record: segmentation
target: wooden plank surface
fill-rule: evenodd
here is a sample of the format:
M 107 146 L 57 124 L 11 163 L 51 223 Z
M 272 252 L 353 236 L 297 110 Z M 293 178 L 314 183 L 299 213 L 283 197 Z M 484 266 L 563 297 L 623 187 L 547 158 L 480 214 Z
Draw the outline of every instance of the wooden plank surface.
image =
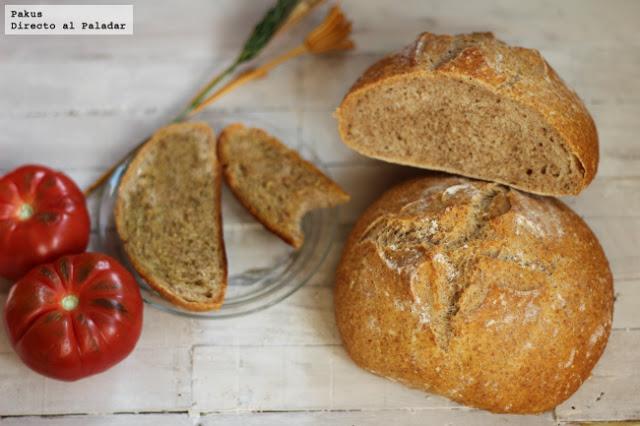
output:
M 106 374 L 68 385 L 42 378 L 22 365 L 0 332 L 0 425 L 148 425 L 417 424 L 553 424 L 566 422 L 640 419 L 640 219 L 640 31 L 640 2 L 632 0 L 542 0 L 533 2 L 440 0 L 346 0 L 341 3 L 353 21 L 358 50 L 346 54 L 301 58 L 224 99 L 200 117 L 218 129 L 235 120 L 268 128 L 292 147 L 302 148 L 354 196 L 352 203 L 340 209 L 341 231 L 326 261 L 310 283 L 281 304 L 247 317 L 220 321 L 206 321 L 180 318 L 146 307 L 142 339 L 131 357 Z M 614 271 L 616 298 L 613 335 L 603 357 L 590 378 L 573 397 L 552 412 L 537 416 L 499 416 L 459 406 L 445 399 L 405 388 L 356 368 L 343 351 L 335 325 L 332 298 L 333 276 L 344 239 L 357 216 L 391 184 L 421 172 L 368 159 L 349 151 L 339 140 L 332 113 L 346 90 L 369 64 L 411 41 L 420 31 L 451 33 L 489 29 L 507 41 L 539 49 L 562 76 L 581 95 L 595 118 L 601 141 L 601 162 L 597 179 L 582 195 L 564 200 L 584 218 L 600 239 Z M 0 173 L 26 162 L 41 162 L 62 169 L 84 186 L 135 143 L 171 118 L 205 78 L 231 60 L 253 24 L 271 4 L 271 0 L 195 0 L 180 3 L 169 0 L 143 0 L 134 2 L 135 35 L 130 37 L 0 37 Z M 253 226 L 251 218 L 225 193 L 225 217 L 233 217 L 227 227 Z M 275 42 L 268 55 L 301 39 L 311 22 Z M 252 260 L 234 252 L 234 260 L 248 262 Z

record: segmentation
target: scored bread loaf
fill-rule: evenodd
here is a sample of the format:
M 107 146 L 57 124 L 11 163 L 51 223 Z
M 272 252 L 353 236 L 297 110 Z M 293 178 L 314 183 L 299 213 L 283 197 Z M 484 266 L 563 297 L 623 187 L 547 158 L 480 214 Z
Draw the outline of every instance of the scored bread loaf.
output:
M 123 177 L 118 192 L 115 213 L 116 227 L 126 253 L 132 264 L 145 281 L 165 298 L 175 304 L 188 310 L 199 311 L 218 309 L 222 304 L 227 284 L 227 267 L 221 217 L 221 172 L 218 160 L 214 132 L 204 123 L 183 123 L 168 126 L 157 131 L 134 156 Z
M 604 350 L 611 329 L 613 297 L 612 277 L 607 260 L 596 238 L 583 221 L 560 201 L 526 194 L 502 185 L 453 177 L 427 177 L 407 182 L 388 191 L 361 216 L 348 239 L 337 273 L 335 295 L 337 325 L 346 349 L 353 360 L 362 368 L 413 387 L 440 394 L 464 404 L 502 413 L 534 413 L 551 409 L 569 397 L 587 378 Z
M 336 114 L 339 121 L 339 130 L 344 143 L 361 154 L 391 162 L 453 173 L 498 182 L 541 195 L 557 195 L 578 194 L 595 176 L 598 163 L 598 138 L 594 123 L 585 106 L 575 93 L 568 88 L 537 50 L 509 46 L 498 40 L 490 33 L 477 33 L 453 36 L 422 33 L 415 42 L 399 53 L 383 59 L 369 68 L 346 95 Z
M 240 124 L 232 124 L 223 130 L 219 138 L 219 156 L 223 166 L 223 173 L 227 184 L 238 199 L 263 225 L 293 247 L 299 248 L 303 245 L 304 239 L 301 223 L 303 216 L 312 209 L 333 207 L 348 201 L 349 197 L 342 189 L 313 165 L 304 159 L 295 151 L 288 148 L 275 138 L 264 131 L 256 128 L 248 128 Z

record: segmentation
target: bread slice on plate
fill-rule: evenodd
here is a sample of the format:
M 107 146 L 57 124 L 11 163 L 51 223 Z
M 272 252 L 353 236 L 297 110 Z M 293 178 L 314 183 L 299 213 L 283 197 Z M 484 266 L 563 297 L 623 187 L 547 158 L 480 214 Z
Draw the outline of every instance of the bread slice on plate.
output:
M 217 158 L 215 135 L 210 127 L 203 123 L 180 123 L 162 128 L 137 152 L 127 169 L 120 184 L 115 210 L 115 223 L 126 253 L 136 270 L 148 284 L 169 301 L 187 310 L 202 311 L 217 309 L 221 306 L 227 285 L 227 266 L 221 216 L 221 168 Z
M 347 94 L 336 113 L 340 133 L 345 144 L 361 154 L 390 162 L 443 171 L 502 183 L 533 193 L 558 196 L 579 193 L 595 177 L 598 161 L 598 139 L 595 125 L 584 104 L 572 90 L 568 88 L 537 50 L 509 46 L 498 40 L 490 32 L 451 36 L 422 33 L 415 42 L 399 53 L 383 59 L 368 69 Z
M 350 198 L 340 187 L 309 162 L 305 160 L 297 153 L 261 129 L 246 127 L 240 124 L 232 124 L 223 130 L 219 138 L 219 156 L 223 166 L 223 174 L 228 185 L 238 199 L 263 225 L 293 247 L 299 248 L 303 245 L 304 239 L 301 223 L 303 216 L 312 209 L 332 207 L 347 202 Z

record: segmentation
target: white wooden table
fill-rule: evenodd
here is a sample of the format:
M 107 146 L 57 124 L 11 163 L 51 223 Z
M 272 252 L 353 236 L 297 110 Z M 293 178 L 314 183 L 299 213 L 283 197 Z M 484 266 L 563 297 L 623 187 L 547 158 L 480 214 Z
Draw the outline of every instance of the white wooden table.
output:
M 289 63 L 266 79 L 233 93 L 200 117 L 216 127 L 226 119 L 269 121 L 290 145 L 310 145 L 334 176 L 353 196 L 353 201 L 340 211 L 342 234 L 320 272 L 303 288 L 279 305 L 247 317 L 222 321 L 197 321 L 172 316 L 147 307 L 142 337 L 133 355 L 107 373 L 71 384 L 45 379 L 23 366 L 0 332 L 0 425 L 158 425 L 407 424 L 547 424 L 587 421 L 640 419 L 640 78 L 640 0 L 558 1 L 345 0 L 342 5 L 353 20 L 358 49 L 345 55 L 302 59 Z M 466 408 L 442 398 L 413 391 L 358 369 L 347 357 L 340 344 L 333 317 L 332 290 L 334 271 L 345 234 L 359 213 L 386 188 L 409 173 L 406 169 L 366 159 L 349 151 L 340 143 L 331 113 L 355 78 L 374 60 L 408 43 L 422 30 L 446 33 L 490 30 L 508 42 L 538 48 L 563 77 L 581 95 L 596 120 L 601 142 L 601 164 L 596 181 L 578 198 L 566 199 L 598 234 L 613 268 L 616 296 L 614 329 L 604 356 L 589 379 L 572 398 L 552 412 L 536 416 L 499 416 Z M 272 0 L 134 1 L 135 36 L 16 37 L 0 36 L 0 171 L 5 172 L 23 163 L 38 162 L 64 170 L 84 186 L 136 142 L 172 117 L 201 83 L 230 60 Z M 299 40 L 313 22 L 306 22 L 300 29 L 279 39 L 270 52 Z

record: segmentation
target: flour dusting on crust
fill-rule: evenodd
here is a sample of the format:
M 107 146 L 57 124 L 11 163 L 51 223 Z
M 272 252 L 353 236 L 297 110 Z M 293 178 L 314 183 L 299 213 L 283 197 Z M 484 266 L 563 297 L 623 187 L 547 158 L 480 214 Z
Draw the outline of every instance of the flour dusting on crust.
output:
M 450 335 L 453 318 L 459 312 L 471 312 L 481 306 L 488 290 L 483 281 L 473 282 L 469 281 L 476 263 L 482 259 L 494 259 L 515 276 L 521 276 L 526 270 L 544 277 L 552 273 L 555 266 L 538 261 L 523 250 L 529 250 L 512 244 L 508 236 L 504 237 L 505 245 L 498 252 L 477 250 L 477 239 L 482 244 L 485 233 L 490 233 L 502 223 L 510 224 L 513 233 L 539 239 L 563 236 L 562 222 L 538 200 L 499 185 L 454 178 L 422 190 L 417 197 L 402 196 L 395 208 L 382 214 L 372 221 L 362 234 L 360 243 L 373 243 L 377 253 L 388 269 L 397 274 L 408 286 L 412 299 L 393 303 L 397 310 L 410 312 L 420 324 L 429 324 L 440 344 L 446 346 Z M 526 304 L 518 316 L 506 309 L 503 317 L 485 321 L 488 328 L 496 324 L 506 325 L 517 322 L 535 322 L 539 316 L 540 307 L 532 302 L 540 293 L 535 289 L 543 283 L 535 281 L 529 286 L 515 281 L 507 281 L 499 285 L 505 289 L 512 288 Z M 547 221 L 541 220 L 544 214 L 554 216 Z M 504 293 L 500 293 L 501 300 L 504 306 Z
M 567 398 L 588 376 L 604 347 L 609 334 L 612 299 L 610 271 L 596 241 L 580 220 L 556 200 L 523 194 L 495 183 L 452 178 L 428 178 L 407 183 L 393 190 L 373 206 L 358 223 L 350 238 L 339 271 L 336 293 L 336 310 L 338 326 L 348 351 L 361 366 L 409 385 L 448 396 L 461 402 L 492 410 L 517 412 L 546 410 Z M 354 276 L 357 285 L 349 287 Z M 478 395 L 488 398 L 479 402 Z
M 563 223 L 559 215 L 560 212 L 557 206 L 542 202 L 535 196 L 526 195 L 513 191 L 515 201 L 520 205 L 516 207 L 515 222 L 515 231 L 516 235 L 528 234 L 540 238 L 552 238 L 556 239 L 564 236 L 565 232 Z

